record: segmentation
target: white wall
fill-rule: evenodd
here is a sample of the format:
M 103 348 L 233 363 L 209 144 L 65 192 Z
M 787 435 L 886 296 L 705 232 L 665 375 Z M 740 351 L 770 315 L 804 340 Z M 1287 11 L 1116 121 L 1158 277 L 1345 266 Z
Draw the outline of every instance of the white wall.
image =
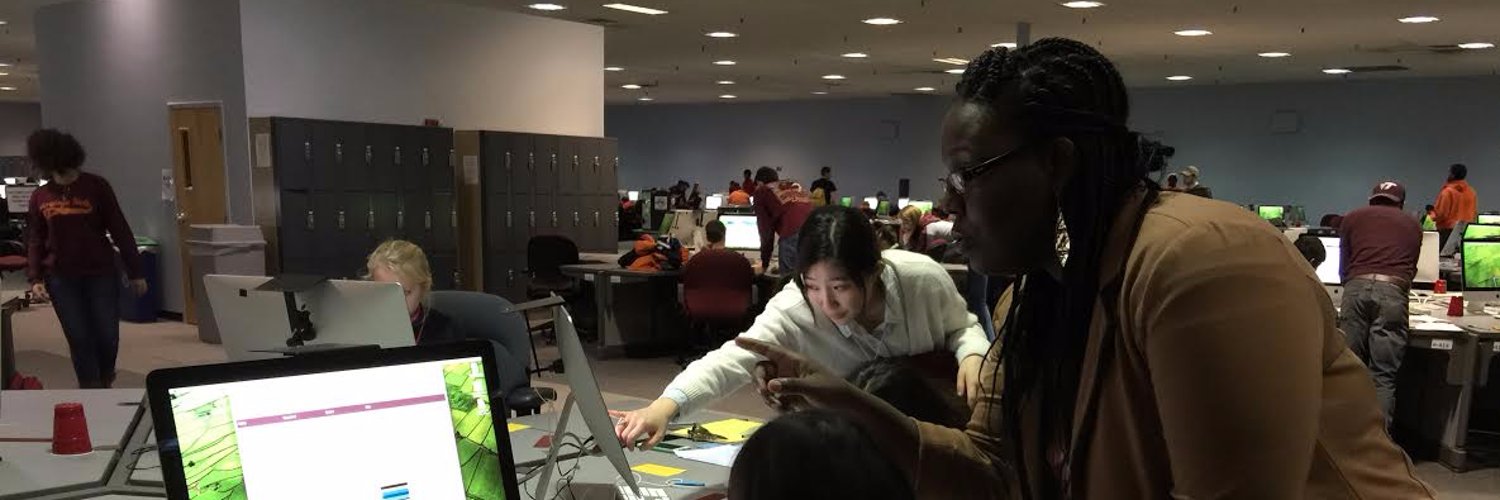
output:
M 70 130 L 90 153 L 86 169 L 109 178 L 135 234 L 154 238 L 162 244 L 161 273 L 166 311 L 183 312 L 183 293 L 173 204 L 161 201 L 163 169 L 172 169 L 167 103 L 177 101 L 221 101 L 224 106 L 228 207 L 232 221 L 251 222 L 247 139 L 238 0 L 98 0 L 61 3 L 40 8 L 36 15 L 36 39 L 41 78 L 42 121 L 46 126 Z
M 603 31 L 600 27 L 431 0 L 255 0 L 241 2 L 247 101 L 251 116 L 286 116 L 413 124 L 435 117 L 450 127 L 591 136 L 603 136 Z
M 0 106 L 0 156 L 23 156 L 25 152 L 25 143 L 28 136 L 31 132 L 41 127 L 41 111 L 39 103 L 23 102 L 2 102 Z

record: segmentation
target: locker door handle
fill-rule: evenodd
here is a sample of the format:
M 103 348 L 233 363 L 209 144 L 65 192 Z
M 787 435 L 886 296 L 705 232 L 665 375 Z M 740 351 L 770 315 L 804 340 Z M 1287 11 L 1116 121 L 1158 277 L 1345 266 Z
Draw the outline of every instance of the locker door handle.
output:
M 535 216 L 535 212 L 530 210 L 528 214 L 529 216 L 529 227 L 534 228 L 536 227 Z
M 572 158 L 572 166 L 574 170 L 575 171 L 576 171 L 578 166 L 579 166 L 579 159 L 578 155 L 573 155 Z
M 375 228 L 376 223 L 375 216 L 375 211 L 372 209 L 367 212 L 367 229 L 373 231 Z
M 393 164 L 398 166 L 402 164 L 401 157 L 401 149 L 400 145 L 393 148 Z
M 424 229 L 428 231 L 432 230 L 433 226 L 433 222 L 432 210 L 424 211 Z
M 397 230 L 404 230 L 404 210 L 398 210 L 397 217 Z
M 556 211 L 551 211 L 551 224 L 553 228 L 558 228 L 558 217 Z
M 450 227 L 454 228 L 458 228 L 458 213 L 456 209 L 450 211 Z
M 535 157 L 534 153 L 528 153 L 528 170 L 535 172 Z
M 597 227 L 596 228 L 600 226 L 600 215 L 599 211 L 595 210 L 593 216 L 594 214 L 594 227 Z
M 593 169 L 593 173 L 597 176 L 599 169 L 600 165 L 600 161 L 598 156 L 594 156 L 592 165 Z
M 372 164 L 373 160 L 373 147 L 368 145 L 365 148 L 364 160 L 367 165 Z
M 421 150 L 421 158 L 422 166 L 426 167 L 430 165 L 430 160 L 429 149 L 424 146 Z
M 304 141 L 304 157 L 305 161 L 310 162 L 312 161 L 312 149 L 310 141 Z
M 553 153 L 550 160 L 550 167 L 551 171 L 555 173 L 557 169 L 558 161 L 557 154 Z
M 507 269 L 507 286 L 512 285 L 515 280 L 515 271 L 512 269 Z
M 337 213 L 337 229 L 341 231 L 345 229 L 345 211 L 340 209 Z
M 340 142 L 335 144 L 335 159 L 336 163 L 343 164 L 343 144 Z
M 509 173 L 512 169 L 512 156 L 511 152 L 507 151 L 504 155 L 504 162 L 505 170 Z
M 449 163 L 448 161 L 449 168 L 453 168 L 456 167 L 455 154 L 454 149 L 450 148 L 448 154 Z
M 460 272 L 456 271 L 453 274 L 453 281 L 455 289 L 462 289 L 462 281 Z
M 575 228 L 580 227 L 581 223 L 580 217 L 578 211 L 573 211 L 573 223 Z
M 512 211 L 506 211 L 505 216 L 505 228 L 513 228 L 512 215 Z
M 310 231 L 315 230 L 315 214 L 313 210 L 306 210 L 306 217 L 305 222 L 306 228 Z

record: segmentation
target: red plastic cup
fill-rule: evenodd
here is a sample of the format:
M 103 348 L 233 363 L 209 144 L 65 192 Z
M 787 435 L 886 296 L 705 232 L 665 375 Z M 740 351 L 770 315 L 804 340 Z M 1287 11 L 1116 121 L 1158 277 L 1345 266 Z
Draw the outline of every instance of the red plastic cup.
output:
M 54 407 L 54 426 L 52 444 L 52 453 L 60 455 L 77 455 L 91 452 L 93 449 L 83 408 L 80 403 L 60 403 Z
M 1453 296 L 1450 300 L 1447 316 L 1454 317 L 1460 317 L 1464 315 L 1464 307 L 1463 298 L 1460 296 Z
M 1447 287 L 1446 280 L 1442 279 L 1439 279 L 1434 282 L 1434 292 L 1438 294 L 1442 294 L 1447 293 Z

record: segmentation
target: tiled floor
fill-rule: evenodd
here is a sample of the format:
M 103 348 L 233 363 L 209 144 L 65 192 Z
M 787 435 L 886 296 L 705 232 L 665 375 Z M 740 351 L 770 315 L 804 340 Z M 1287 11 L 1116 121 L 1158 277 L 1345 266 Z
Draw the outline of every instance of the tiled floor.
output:
M 152 324 L 122 324 L 122 342 L 117 385 L 123 387 L 143 387 L 145 374 L 156 368 L 217 362 L 225 360 L 220 347 L 197 341 L 196 327 L 174 322 L 161 322 Z M 42 305 L 19 312 L 14 316 L 15 341 L 18 368 L 27 373 L 38 376 L 48 388 L 70 388 L 74 386 L 65 343 L 55 317 L 49 307 Z M 626 398 L 654 399 L 678 369 L 669 358 L 655 359 L 625 359 L 601 361 L 595 364 L 596 376 L 611 402 Z M 1500 499 L 1500 469 L 1488 469 L 1456 474 L 1438 464 L 1429 462 L 1417 465 L 1418 473 L 1439 491 L 1443 499 L 1465 500 Z M 759 418 L 773 416 L 749 390 L 742 390 L 714 405 L 712 409 Z M 538 384 L 566 390 L 559 375 L 542 377 Z M 545 348 L 538 353 L 544 364 L 556 358 L 555 349 Z

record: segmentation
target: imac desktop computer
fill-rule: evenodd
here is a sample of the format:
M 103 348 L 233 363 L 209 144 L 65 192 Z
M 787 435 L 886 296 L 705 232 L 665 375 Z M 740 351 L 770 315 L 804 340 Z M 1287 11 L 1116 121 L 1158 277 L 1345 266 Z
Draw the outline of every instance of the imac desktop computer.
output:
M 725 248 L 732 250 L 760 250 L 760 237 L 757 217 L 753 215 L 720 215 L 719 220 L 725 227 Z
M 1326 254 L 1326 259 L 1315 269 L 1319 280 L 1323 283 L 1331 298 L 1336 306 L 1341 302 L 1343 289 L 1341 271 L 1341 245 L 1339 237 L 1322 235 L 1317 237 L 1324 247 Z
M 1440 265 L 1439 248 L 1440 234 L 1431 230 L 1423 233 L 1422 241 L 1414 283 L 1423 283 L 1430 284 L 1436 282 L 1440 277 Z
M 1500 240 L 1485 240 L 1473 241 L 1467 240 L 1462 243 L 1461 261 L 1464 289 L 1464 300 L 1470 312 L 1481 313 L 1485 304 L 1500 302 Z
M 261 276 L 205 275 L 204 283 L 212 317 L 202 319 L 216 323 L 228 360 L 235 361 L 271 358 L 329 349 L 376 346 L 387 348 L 414 345 L 414 337 L 401 286 L 395 283 L 335 280 L 319 280 L 304 290 L 287 292 L 266 289 L 273 278 Z

